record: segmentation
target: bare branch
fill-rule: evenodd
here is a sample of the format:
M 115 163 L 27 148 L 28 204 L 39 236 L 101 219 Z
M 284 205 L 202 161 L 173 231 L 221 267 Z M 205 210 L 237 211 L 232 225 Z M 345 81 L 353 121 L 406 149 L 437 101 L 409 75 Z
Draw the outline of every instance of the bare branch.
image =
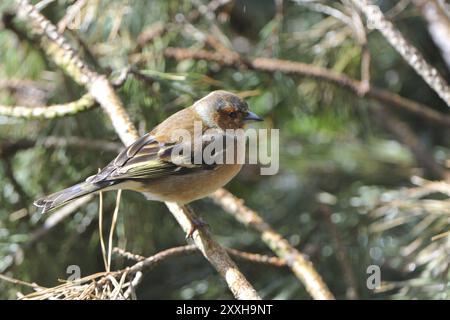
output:
M 343 23 L 347 25 L 353 29 L 354 25 L 353 19 L 341 11 L 333 7 L 320 3 L 316 2 L 313 0 L 294 0 L 292 1 L 301 6 L 308 8 L 313 11 L 325 14 L 326 15 L 330 16 Z
M 450 70 L 450 17 L 446 13 L 444 7 L 443 1 L 437 0 L 414 0 L 414 3 L 421 11 L 428 24 L 428 30 L 433 40 L 440 49 L 442 53 L 443 58 L 446 63 L 448 69 Z
M 6 106 L 0 105 L 0 115 L 14 117 L 29 119 L 50 119 L 68 116 L 83 112 L 92 108 L 96 105 L 95 101 L 90 94 L 85 94 L 78 100 L 64 104 L 60 104 L 48 106 L 33 107 L 19 106 Z
M 126 298 L 132 295 L 137 286 L 142 282 L 143 271 L 147 271 L 152 269 L 158 265 L 163 261 L 172 258 L 184 255 L 188 255 L 192 254 L 201 253 L 196 245 L 186 245 L 177 247 L 169 248 L 149 257 L 146 257 L 131 253 L 116 247 L 113 249 L 113 253 L 130 260 L 138 261 L 137 263 L 127 269 L 131 275 L 135 273 L 135 275 L 128 290 L 124 294 Z M 225 250 L 231 255 L 237 258 L 255 263 L 259 263 L 278 267 L 282 267 L 286 266 L 286 262 L 279 258 L 258 254 L 245 252 L 228 248 Z
M 34 289 L 39 288 L 37 289 L 43 288 L 41 289 L 46 289 L 34 283 L 30 283 L 20 280 L 12 278 L 2 274 L 0 274 L 0 280 L 2 280 L 16 285 L 20 285 L 33 288 Z
M 424 80 L 442 99 L 450 108 L 450 88 L 445 80 L 433 66 L 429 65 L 420 52 L 406 40 L 390 21 L 385 18 L 380 8 L 373 4 L 371 0 L 352 0 L 352 3 L 360 10 L 364 13 L 367 19 L 368 27 L 378 29 L 384 36 L 392 46 L 392 47 L 400 53 L 407 63 L 409 63 Z
M 83 7 L 87 4 L 87 0 L 77 0 L 75 3 L 68 8 L 66 13 L 64 17 L 59 21 L 57 27 L 58 27 L 58 31 L 59 33 L 63 33 L 67 27 L 75 18 L 80 12 Z
M 277 267 L 282 267 L 287 266 L 286 262 L 282 259 L 261 254 L 245 252 L 243 251 L 230 248 L 224 248 L 230 255 L 245 261 L 256 263 L 269 265 Z M 175 256 L 182 255 L 186 255 L 198 253 L 201 253 L 195 245 L 187 245 L 164 250 L 166 251 L 171 250 L 171 255 Z M 146 260 L 146 257 L 129 252 L 126 251 L 117 247 L 115 247 L 112 252 L 129 260 L 140 261 Z

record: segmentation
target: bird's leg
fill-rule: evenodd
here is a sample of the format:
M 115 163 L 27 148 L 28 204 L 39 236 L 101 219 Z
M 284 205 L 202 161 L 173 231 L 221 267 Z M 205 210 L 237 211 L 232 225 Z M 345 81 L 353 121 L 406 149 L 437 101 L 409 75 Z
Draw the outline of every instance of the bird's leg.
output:
M 208 227 L 209 226 L 204 220 L 197 216 L 196 216 L 194 212 L 189 205 L 185 205 L 187 215 L 190 221 L 191 225 L 191 226 L 188 232 L 187 231 L 186 239 L 192 239 L 193 237 L 193 233 L 197 230 L 204 227 Z

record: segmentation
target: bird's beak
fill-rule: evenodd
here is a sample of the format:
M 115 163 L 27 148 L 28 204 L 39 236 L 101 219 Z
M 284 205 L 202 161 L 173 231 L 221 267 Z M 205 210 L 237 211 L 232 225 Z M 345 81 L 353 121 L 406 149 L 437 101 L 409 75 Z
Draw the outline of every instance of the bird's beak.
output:
M 243 120 L 246 121 L 263 121 L 263 119 L 261 117 L 254 113 L 249 111 L 246 116 L 245 116 Z

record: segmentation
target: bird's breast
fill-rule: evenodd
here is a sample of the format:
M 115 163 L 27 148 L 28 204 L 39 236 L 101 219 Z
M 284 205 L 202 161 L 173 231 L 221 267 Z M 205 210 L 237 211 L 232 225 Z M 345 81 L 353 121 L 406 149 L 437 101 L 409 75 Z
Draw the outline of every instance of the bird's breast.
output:
M 214 169 L 197 171 L 189 174 L 168 176 L 150 181 L 147 183 L 142 183 L 138 190 L 147 194 L 148 198 L 152 200 L 175 202 L 184 204 L 204 197 L 212 193 L 226 184 L 235 176 L 238 174 L 242 166 L 241 164 L 224 164 L 216 166 Z

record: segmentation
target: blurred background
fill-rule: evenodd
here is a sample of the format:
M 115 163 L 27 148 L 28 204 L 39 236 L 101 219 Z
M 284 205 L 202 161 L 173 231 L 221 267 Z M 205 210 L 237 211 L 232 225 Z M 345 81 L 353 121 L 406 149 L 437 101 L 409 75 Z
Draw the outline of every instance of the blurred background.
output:
M 226 188 L 254 209 L 295 247 L 311 260 L 335 296 L 340 299 L 444 299 L 449 297 L 450 228 L 450 187 L 445 181 L 450 165 L 449 108 L 403 59 L 378 31 L 366 27 L 366 18 L 347 1 L 234 0 L 229 1 L 173 0 L 85 0 L 32 1 L 60 29 L 90 66 L 116 83 L 117 92 L 142 135 L 169 115 L 189 105 L 212 90 L 221 89 L 243 93 L 253 111 L 264 117 L 265 122 L 255 127 L 280 129 L 280 172 L 273 176 L 260 176 L 258 165 L 246 165 L 241 172 Z M 64 188 L 86 178 L 108 163 L 122 146 L 109 120 L 98 107 L 71 116 L 44 120 L 16 118 L 0 114 L 0 273 L 44 286 L 54 286 L 68 277 L 66 270 L 69 265 L 79 265 L 83 277 L 104 270 L 98 231 L 98 197 L 94 197 L 74 210 L 53 228 L 45 230 L 44 219 L 31 204 L 34 199 Z M 20 105 L 29 108 L 66 103 L 80 98 L 86 91 L 58 68 L 35 43 L 24 23 L 16 19 L 13 0 L 0 2 L 0 106 Z M 123 192 L 114 242 L 116 246 L 144 256 L 185 243 L 184 234 L 164 204 L 147 201 L 140 193 Z M 146 273 L 137 293 L 138 299 L 216 299 L 233 298 L 225 283 L 200 255 L 173 258 Z M 449 33 L 439 33 L 420 1 L 374 1 L 402 33 L 446 79 L 450 80 Z M 272 255 L 256 233 L 247 229 L 207 198 L 193 203 L 193 208 L 209 223 L 211 231 L 223 246 Z M 264 299 L 310 299 L 301 282 L 287 269 L 238 261 L 238 265 Z M 321 79 L 288 72 L 259 70 L 244 63 L 257 57 L 295 61 L 324 68 L 341 75 L 362 81 L 357 90 Z M 367 91 L 377 88 L 422 104 L 448 122 L 437 121 L 372 98 Z M 29 293 L 30 288 L 0 281 L 0 299 L 15 299 L 18 292 Z M 223 54 L 220 59 L 171 55 L 169 47 Z M 369 265 L 380 266 L 382 285 L 374 291 L 366 286 Z M 116 194 L 108 192 L 104 196 L 105 225 L 110 225 Z M 443 10 L 438 18 L 449 24 L 448 2 L 430 1 Z M 225 63 L 222 58 L 231 55 L 242 56 L 242 63 Z M 128 265 L 126 260 L 114 257 L 113 269 Z M 124 70 L 131 70 L 126 78 L 122 77 Z

